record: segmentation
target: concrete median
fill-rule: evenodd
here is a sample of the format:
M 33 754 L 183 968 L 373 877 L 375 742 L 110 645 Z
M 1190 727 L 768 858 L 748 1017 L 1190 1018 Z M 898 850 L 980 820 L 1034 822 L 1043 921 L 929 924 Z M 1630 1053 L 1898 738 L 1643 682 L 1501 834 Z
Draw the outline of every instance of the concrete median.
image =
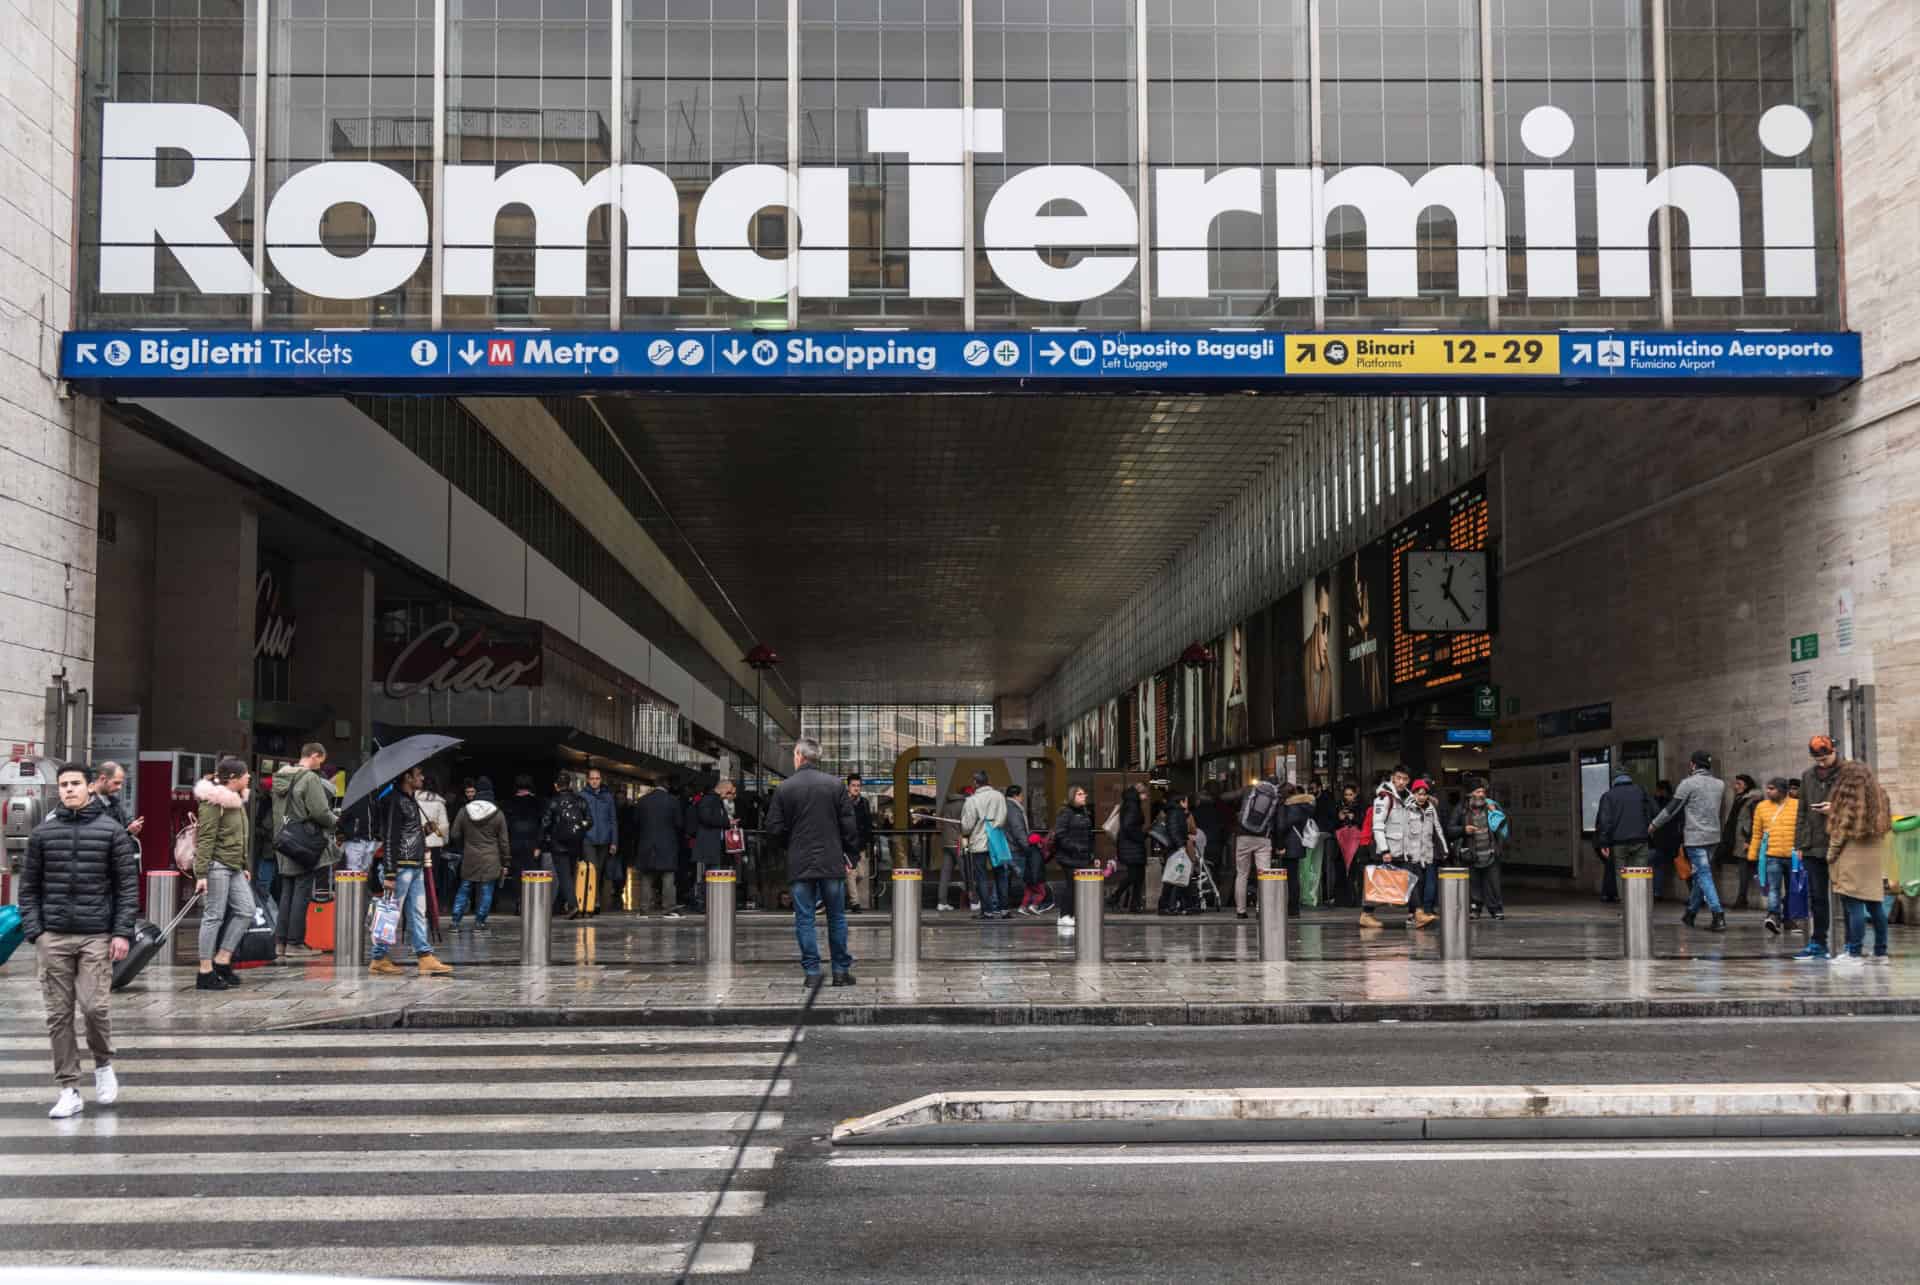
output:
M 1268 1088 L 935 1093 L 842 1123 L 832 1133 L 836 1146 L 1140 1142 L 1398 1141 L 1501 1138 L 1899 1136 L 1920 1133 L 1920 1083 L 1859 1083 L 1524 1085 L 1436 1087 Z

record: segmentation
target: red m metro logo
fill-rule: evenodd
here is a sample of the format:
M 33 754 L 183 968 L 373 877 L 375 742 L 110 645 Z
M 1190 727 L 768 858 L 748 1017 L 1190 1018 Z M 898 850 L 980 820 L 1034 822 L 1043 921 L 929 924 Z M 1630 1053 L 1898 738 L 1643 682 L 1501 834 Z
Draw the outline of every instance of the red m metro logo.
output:
M 489 339 L 487 350 L 487 361 L 490 366 L 512 366 L 515 362 L 514 341 L 510 339 Z

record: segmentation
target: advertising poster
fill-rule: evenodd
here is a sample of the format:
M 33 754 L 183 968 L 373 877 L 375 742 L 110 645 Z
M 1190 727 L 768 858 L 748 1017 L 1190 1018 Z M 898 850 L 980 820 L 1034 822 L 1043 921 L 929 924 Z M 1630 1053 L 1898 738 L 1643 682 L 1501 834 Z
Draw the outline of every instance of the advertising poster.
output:
M 1155 715 L 1153 683 L 1151 678 L 1141 681 L 1135 690 L 1134 701 L 1136 722 L 1134 760 L 1140 770 L 1150 770 L 1155 761 Z
M 1202 731 L 1203 752 L 1217 752 L 1226 746 L 1223 734 L 1223 684 L 1225 661 L 1226 640 L 1223 636 L 1211 640 L 1207 645 L 1214 658 L 1204 671 L 1203 709 L 1205 722 Z
M 1236 746 L 1246 743 L 1248 736 L 1247 702 L 1248 698 L 1246 657 L 1247 631 L 1243 621 L 1232 626 L 1228 632 L 1225 652 L 1222 658 L 1224 679 L 1223 704 L 1223 738 L 1225 745 Z
M 1517 865 L 1572 870 L 1579 845 L 1578 782 L 1571 753 L 1493 762 L 1493 792 L 1510 817 L 1511 833 L 1506 859 Z
M 1343 564 L 1340 609 L 1340 693 L 1343 716 L 1369 715 L 1387 707 L 1388 664 L 1392 646 L 1392 621 L 1390 553 L 1385 543 L 1376 542 L 1352 556 Z
M 1305 702 L 1305 721 L 1308 728 L 1324 727 L 1340 717 L 1338 647 L 1335 637 L 1336 575 L 1330 570 L 1321 573 L 1303 587 L 1300 644 Z
M 1246 654 L 1248 705 L 1248 739 L 1253 744 L 1265 744 L 1275 739 L 1273 676 L 1273 610 L 1269 607 L 1256 612 L 1247 622 L 1247 647 Z
M 1101 721 L 1100 742 L 1100 754 L 1095 766 L 1109 771 L 1119 768 L 1119 698 L 1110 698 L 1105 704 Z
M 1176 671 L 1169 670 L 1157 675 L 1153 679 L 1156 722 L 1155 764 L 1171 763 L 1173 755 L 1173 739 L 1178 729 L 1176 725 L 1179 718 L 1177 703 L 1173 698 L 1176 690 Z

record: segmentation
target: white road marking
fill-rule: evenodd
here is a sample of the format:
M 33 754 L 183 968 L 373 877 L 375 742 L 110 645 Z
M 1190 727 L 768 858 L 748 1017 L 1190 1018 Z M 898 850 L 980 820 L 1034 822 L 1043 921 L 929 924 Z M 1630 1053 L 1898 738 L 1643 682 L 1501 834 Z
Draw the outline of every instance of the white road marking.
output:
M 0 1118 L 0 1138 L 88 1137 L 109 1138 L 249 1136 L 285 1137 L 311 1135 L 323 1139 L 359 1135 L 387 1137 L 448 1134 L 503 1134 L 518 1135 L 579 1134 L 603 1135 L 668 1132 L 743 1132 L 754 1127 L 754 1112 L 615 1114 L 444 1115 L 323 1117 L 310 1115 L 242 1115 L 151 1118 L 102 1110 L 91 1110 L 65 1121 L 49 1123 L 41 1114 L 23 1118 Z M 782 1128 L 783 1114 L 770 1111 L 759 1118 L 761 1132 Z
M 200 1272 L 291 1272 L 366 1277 L 491 1279 L 512 1276 L 598 1276 L 631 1277 L 676 1274 L 686 1262 L 689 1245 L 598 1241 L 590 1244 L 515 1244 L 509 1247 L 431 1246 L 372 1248 L 356 1246 L 128 1250 L 36 1250 L 20 1254 L 0 1253 L 0 1266 L 38 1268 L 101 1266 L 123 1269 L 167 1269 Z M 739 1273 L 751 1268 L 755 1248 L 750 1244 L 704 1244 L 691 1267 L 692 1274 Z M 36 1284 L 68 1279 L 48 1272 L 11 1278 Z M 259 1285 L 284 1284 L 284 1277 L 259 1277 Z M 230 1285 L 235 1277 L 221 1276 Z
M 1858 1146 L 1590 1147 L 1554 1146 L 1470 1149 L 1437 1144 L 1434 1148 L 1417 1150 L 1277 1151 L 1230 1152 L 1150 1151 L 1060 1153 L 1005 1149 L 951 1156 L 917 1155 L 876 1155 L 836 1156 L 827 1161 L 830 1168 L 946 1168 L 1028 1166 L 1053 1167 L 1088 1166 L 1106 1167 L 1289 1164 L 1377 1164 L 1552 1161 L 1557 1162 L 1794 1159 L 1920 1159 L 1920 1147 L 1862 1145 Z
M 487 1102 L 568 1101 L 590 1094 L 595 1101 L 730 1097 L 757 1098 L 768 1092 L 769 1080 L 743 1079 L 621 1081 L 586 1078 L 559 1083 L 544 1081 L 500 1082 L 449 1081 L 415 1078 L 391 1085 L 391 1096 L 397 1100 L 447 1100 Z M 335 1101 L 351 1095 L 380 1097 L 376 1086 L 328 1084 L 269 1084 L 141 1085 L 131 1073 L 122 1083 L 122 1101 L 226 1103 Z M 37 1104 L 48 1100 L 50 1089 L 38 1086 L 0 1088 L 0 1104 Z M 783 1078 L 771 1083 L 773 1097 L 787 1097 L 792 1083 Z
M 462 1048 L 504 1046 L 519 1051 L 605 1045 L 785 1045 L 790 1038 L 804 1039 L 804 1032 L 755 1027 L 675 1028 L 602 1029 L 560 1032 L 547 1029 L 521 1032 L 505 1029 L 489 1032 L 440 1032 L 416 1029 L 393 1031 L 373 1030 L 323 1034 L 258 1034 L 152 1035 L 122 1031 L 116 1039 L 129 1056 L 143 1050 L 231 1050 L 237 1055 L 288 1049 L 324 1049 L 339 1053 L 364 1053 L 371 1048 Z M 27 1051 L 45 1055 L 50 1051 L 46 1036 L 0 1037 L 0 1051 Z
M 109 1222 L 117 1226 L 143 1223 L 304 1222 L 440 1221 L 501 1220 L 524 1226 L 533 1207 L 552 1211 L 557 1200 L 567 1218 L 687 1218 L 755 1216 L 763 1211 L 764 1192 L 728 1192 L 715 1208 L 714 1192 L 586 1193 L 548 1192 L 508 1195 L 417 1196 L 384 1194 L 372 1197 L 270 1196 L 271 1213 L 252 1200 L 214 1200 L 196 1197 L 46 1198 L 0 1198 L 0 1227 Z
M 192 1174 L 202 1177 L 257 1174 L 323 1173 L 333 1174 L 421 1172 L 448 1173 L 510 1172 L 725 1170 L 732 1166 L 735 1148 L 731 1146 L 645 1147 L 584 1149 L 374 1150 L 300 1152 L 221 1151 L 165 1153 L 108 1152 L 59 1155 L 0 1155 L 0 1177 L 48 1178 L 78 1176 L 104 1179 L 141 1175 Z M 741 1169 L 771 1169 L 779 1147 L 745 1147 L 741 1153 Z
M 780 1051 L 655 1052 L 435 1057 L 417 1056 L 179 1058 L 149 1058 L 136 1053 L 115 1058 L 115 1068 L 130 1079 L 145 1071 L 155 1074 L 227 1073 L 236 1072 L 338 1074 L 533 1069 L 568 1071 L 728 1068 L 771 1068 L 780 1062 Z M 30 1075 L 45 1078 L 50 1070 L 47 1059 L 0 1061 L 0 1075 Z

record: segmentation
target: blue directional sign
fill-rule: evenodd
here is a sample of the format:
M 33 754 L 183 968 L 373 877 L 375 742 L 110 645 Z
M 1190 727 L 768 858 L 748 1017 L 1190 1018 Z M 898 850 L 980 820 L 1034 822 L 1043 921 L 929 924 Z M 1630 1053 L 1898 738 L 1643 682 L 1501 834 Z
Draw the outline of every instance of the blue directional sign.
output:
M 1755 392 L 1832 391 L 1860 378 L 1860 337 L 1849 333 L 1713 334 L 1626 333 L 1340 335 L 1263 332 L 580 332 L 271 332 L 124 331 L 67 333 L 62 340 L 61 376 L 82 391 L 126 394 L 381 391 L 668 389 L 705 385 L 916 390 L 973 387 L 1389 392 L 1426 391 Z

